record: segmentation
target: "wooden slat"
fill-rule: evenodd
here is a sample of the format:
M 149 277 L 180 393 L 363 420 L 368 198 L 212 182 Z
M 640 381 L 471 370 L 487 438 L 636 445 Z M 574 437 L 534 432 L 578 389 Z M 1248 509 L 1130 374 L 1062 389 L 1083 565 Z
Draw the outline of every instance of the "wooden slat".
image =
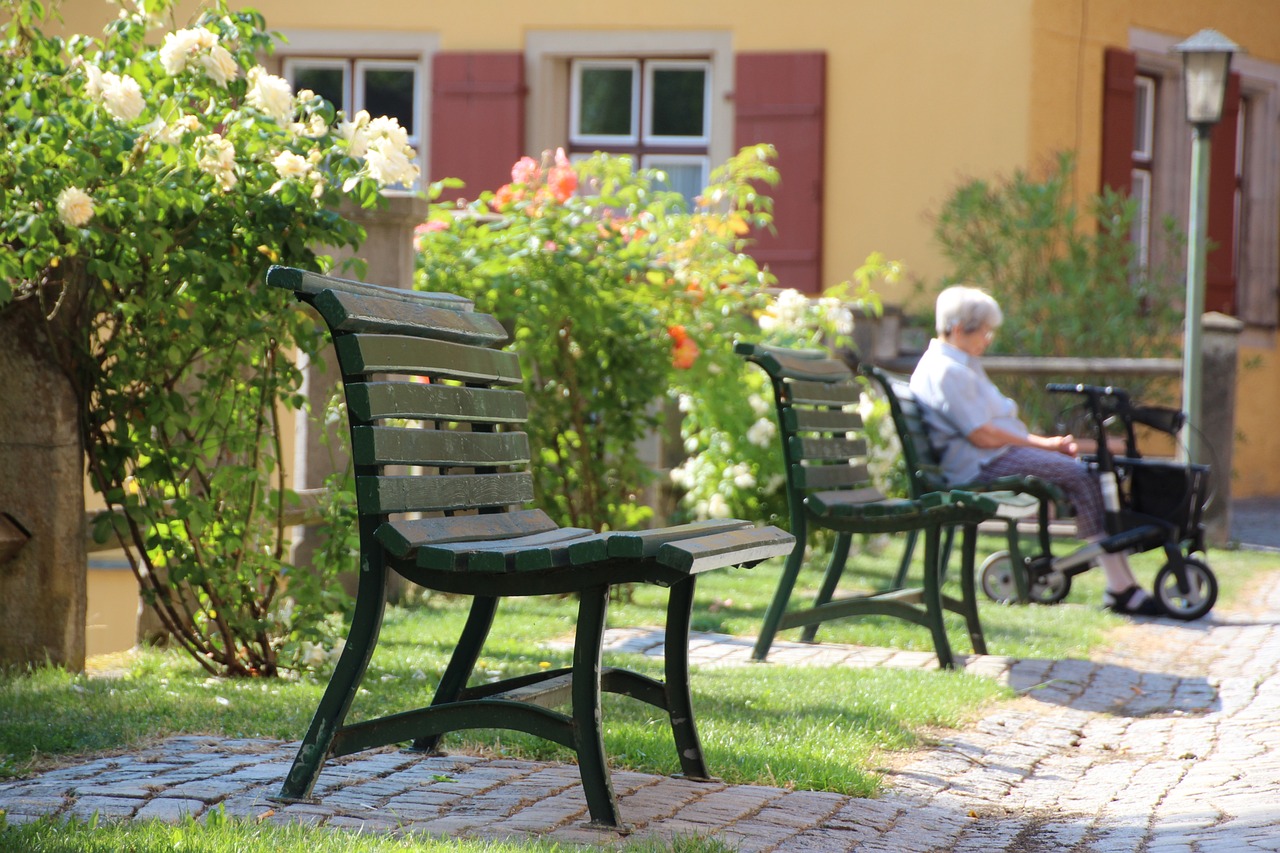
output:
M 742 529 L 666 543 L 660 548 L 657 557 L 659 563 L 691 574 L 728 566 L 752 565 L 766 559 L 790 554 L 795 545 L 795 539 L 789 534 L 774 527 Z
M 668 543 L 710 534 L 727 532 L 754 527 L 749 521 L 725 519 L 721 520 L 710 520 L 651 530 L 616 532 L 608 536 L 608 555 L 613 558 L 633 559 L 654 557 L 663 546 Z M 583 562 L 575 558 L 574 563 Z
M 419 567 L 435 570 L 482 571 L 531 571 L 569 563 L 569 543 L 597 535 L 593 530 L 582 528 L 559 528 L 554 530 L 511 539 L 433 544 L 424 546 L 417 551 L 416 562 Z
M 421 292 L 370 284 L 363 282 L 333 277 L 289 267 L 273 266 L 267 272 L 267 281 L 269 285 L 293 291 L 301 298 L 306 297 L 308 301 L 326 290 L 342 291 L 376 296 L 419 304 L 427 304 L 459 311 L 471 310 L 473 304 L 470 300 L 454 294 L 433 292 Z
M 777 352 L 769 354 L 760 359 L 761 365 L 775 378 L 824 382 L 836 382 L 847 381 L 850 376 L 850 369 L 843 363 L 830 358 L 818 359 L 798 357 L 790 353 Z
M 815 432 L 840 433 L 856 431 L 862 428 L 861 417 L 855 412 L 847 412 L 836 410 L 815 410 L 792 408 L 785 408 L 782 414 L 783 428 L 789 432 Z
M 379 295 L 360 294 L 326 290 L 316 296 L 312 303 L 333 331 L 403 334 L 484 346 L 500 345 L 509 339 L 506 331 L 498 321 L 490 315 L 455 309 L 440 308 L 426 302 L 411 302 Z
M 533 487 L 531 474 L 523 473 L 499 474 L 357 477 L 356 489 L 361 511 L 367 513 L 427 512 L 516 505 L 533 500 Z
M 885 496 L 876 487 L 867 486 L 862 488 L 837 491 L 814 492 L 806 497 L 807 501 L 827 508 L 845 506 L 857 506 L 885 501 Z M 902 500 L 894 504 L 915 505 L 912 501 Z
M 352 454 L 357 465 L 375 465 L 396 464 L 453 467 L 500 467 L 527 464 L 531 458 L 527 434 L 520 432 L 497 433 L 384 427 L 357 426 L 352 429 Z
M 789 401 L 794 404 L 835 405 L 852 405 L 858 403 L 861 393 L 861 387 L 852 381 L 846 368 L 845 380 L 850 380 L 833 383 L 800 381 L 786 383 Z
M 557 529 L 557 525 L 541 509 L 508 512 L 390 521 L 380 526 L 376 536 L 392 555 L 404 558 L 412 549 L 423 545 L 486 539 L 494 540 L 532 535 Z
M 792 468 L 798 487 L 808 489 L 833 489 L 862 486 L 869 483 L 871 479 L 865 465 L 847 465 L 838 464 L 834 465 L 807 466 L 796 465 Z
M 867 442 L 860 438 L 853 439 L 835 438 L 818 439 L 793 436 L 790 440 L 792 458 L 817 461 L 840 461 L 865 458 L 867 454 Z
M 349 384 L 347 388 L 348 412 L 354 424 L 389 417 L 457 422 L 506 424 L 526 422 L 529 407 L 522 391 L 497 388 L 472 388 L 434 383 L 381 381 Z
M 334 345 L 345 374 L 400 373 L 431 376 L 470 382 L 502 384 L 518 384 L 522 381 L 519 360 L 515 353 L 448 342 L 423 339 L 399 335 L 376 335 L 352 334 L 338 337 Z

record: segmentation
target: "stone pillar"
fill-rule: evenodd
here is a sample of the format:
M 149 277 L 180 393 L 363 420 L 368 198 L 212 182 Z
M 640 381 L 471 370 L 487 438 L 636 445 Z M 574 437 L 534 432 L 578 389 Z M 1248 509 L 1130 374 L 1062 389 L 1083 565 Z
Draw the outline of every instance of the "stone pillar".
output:
M 423 197 L 409 195 L 390 195 L 377 210 L 367 210 L 352 206 L 342 208 L 341 214 L 365 227 L 367 238 L 357 252 L 346 250 L 332 253 L 338 261 L 354 256 L 366 260 L 367 269 L 364 279 L 371 284 L 412 288 L 414 265 L 413 236 L 415 227 L 425 221 L 429 205 Z M 323 485 L 325 477 L 346 465 L 347 458 L 335 458 L 333 446 L 325 447 L 321 441 L 324 431 L 333 429 L 323 422 L 324 407 L 340 385 L 340 374 L 330 346 L 324 353 L 325 368 L 312 365 L 307 368 L 307 393 L 312 415 L 298 422 L 294 489 L 317 488 Z M 320 542 L 320 529 L 308 526 L 299 538 L 292 557 L 297 565 L 307 565 Z M 343 579 L 348 592 L 355 594 L 355 575 Z M 339 277 L 350 277 L 340 271 L 335 271 Z
M 1197 421 L 1202 432 L 1203 461 L 1212 464 L 1211 486 L 1214 498 L 1205 516 L 1207 541 L 1219 547 L 1229 542 L 1231 525 L 1231 490 L 1235 436 L 1235 415 L 1239 337 L 1245 325 L 1240 320 L 1212 311 L 1202 317 L 1202 389 L 1201 410 Z
M 37 300 L 24 300 L 0 308 L 0 445 L 0 517 L 5 524 L 8 559 L 0 564 L 0 665 L 55 664 L 79 672 L 85 665 L 86 580 L 84 462 L 76 399 L 71 385 L 54 359 L 46 323 Z

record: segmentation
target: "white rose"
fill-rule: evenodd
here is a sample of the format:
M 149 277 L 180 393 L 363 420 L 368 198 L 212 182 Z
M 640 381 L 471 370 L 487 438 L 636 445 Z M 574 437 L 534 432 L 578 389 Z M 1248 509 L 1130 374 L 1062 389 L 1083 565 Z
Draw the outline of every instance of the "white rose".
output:
M 363 158 L 368 149 L 368 136 L 366 129 L 370 120 L 369 114 L 362 109 L 356 115 L 351 122 L 343 121 L 339 123 L 339 130 L 340 134 L 348 146 L 348 154 L 352 157 Z
M 197 49 L 197 38 L 194 30 L 185 29 L 175 32 L 167 33 L 160 49 L 159 56 L 162 65 L 167 73 L 171 76 L 176 76 L 185 70 L 190 54 Z
M 272 163 L 281 179 L 301 178 L 305 177 L 312 167 L 310 161 L 301 155 L 288 151 L 283 151 L 273 159 Z
M 761 447 L 768 447 L 776 434 L 777 427 L 771 419 L 763 418 L 759 418 L 748 430 L 746 434 L 748 441 L 754 445 Z
M 215 44 L 210 48 L 208 53 L 200 57 L 200 62 L 206 73 L 217 85 L 225 88 L 228 82 L 236 77 L 239 67 L 233 56 L 224 48 L 220 45 Z
M 86 94 L 91 98 L 95 100 L 99 99 L 102 94 L 102 87 L 103 75 L 100 69 L 95 65 L 91 63 L 85 63 L 84 66 L 87 80 L 86 87 Z
M 707 504 L 707 513 L 710 518 L 727 518 L 731 515 L 731 510 L 723 496 L 718 493 L 712 495 Z
M 233 144 L 216 133 L 212 133 L 205 138 L 200 146 L 201 157 L 198 163 L 199 168 L 216 179 L 221 189 L 228 191 L 236 185 L 238 178 L 235 172 L 235 150 Z
M 408 135 L 407 130 L 401 127 L 397 119 L 393 117 L 381 116 L 368 122 L 367 133 L 372 143 L 380 139 L 386 139 L 394 148 L 405 148 L 408 144 Z
M 88 223 L 94 214 L 91 197 L 78 187 L 70 186 L 59 193 L 56 202 L 56 207 L 60 220 L 69 227 L 78 228 Z
M 246 99 L 250 105 L 274 118 L 282 125 L 288 123 L 294 112 L 294 99 L 288 82 L 282 78 L 271 74 L 261 67 L 257 66 L 249 70 L 248 79 L 250 87 Z
M 365 158 L 369 173 L 380 185 L 407 185 L 416 181 L 419 173 L 418 167 L 410 161 L 409 157 L 412 153 L 412 149 L 393 145 L 389 138 L 380 138 L 372 142 Z
M 101 92 L 104 105 L 109 114 L 120 121 L 131 122 L 141 114 L 145 105 L 141 94 L 140 87 L 136 80 L 128 75 L 120 77 L 112 73 L 103 73 L 101 77 Z

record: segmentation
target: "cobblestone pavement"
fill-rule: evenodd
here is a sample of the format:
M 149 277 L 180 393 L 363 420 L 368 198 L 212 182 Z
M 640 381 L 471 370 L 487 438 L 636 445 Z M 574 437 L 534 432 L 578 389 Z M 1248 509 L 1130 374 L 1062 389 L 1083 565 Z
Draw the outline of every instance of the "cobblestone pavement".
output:
M 622 810 L 638 836 L 714 835 L 744 851 L 1142 851 L 1146 853 L 1207 853 L 1230 850 L 1280 850 L 1280 581 L 1280 574 L 1262 586 L 1249 611 L 1217 611 L 1198 624 L 1140 621 L 1124 629 L 1115 645 L 1091 662 L 969 657 L 966 667 L 1002 679 L 1021 693 L 970 728 L 898 763 L 885 795 L 872 801 L 828 793 L 696 782 L 628 772 L 614 773 Z M 576 768 L 564 765 L 461 756 L 425 757 L 398 751 L 374 752 L 330 764 L 317 788 L 319 805 L 270 803 L 295 747 L 275 741 L 178 737 L 133 753 L 97 758 L 0 785 L 0 808 L 11 822 L 47 815 L 174 821 L 221 806 L 229 816 L 372 831 L 484 837 L 535 836 L 596 846 L 611 846 L 619 836 L 588 828 Z M 770 660 L 799 665 L 933 667 L 932 655 L 840 646 L 776 645 Z M 749 642 L 736 638 L 701 634 L 694 642 L 694 661 L 703 666 L 736 666 L 748 661 Z M 658 656 L 662 648 L 652 632 L 629 631 L 612 634 L 611 646 Z

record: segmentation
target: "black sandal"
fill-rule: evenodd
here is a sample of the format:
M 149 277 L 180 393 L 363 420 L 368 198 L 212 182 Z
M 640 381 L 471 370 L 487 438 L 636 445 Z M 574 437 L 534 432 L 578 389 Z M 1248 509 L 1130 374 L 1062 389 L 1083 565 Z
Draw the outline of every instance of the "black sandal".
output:
M 1135 585 L 1121 592 L 1106 591 L 1104 595 L 1104 607 L 1116 613 L 1133 616 L 1162 616 L 1167 614 L 1154 597 L 1144 592 L 1139 586 Z

